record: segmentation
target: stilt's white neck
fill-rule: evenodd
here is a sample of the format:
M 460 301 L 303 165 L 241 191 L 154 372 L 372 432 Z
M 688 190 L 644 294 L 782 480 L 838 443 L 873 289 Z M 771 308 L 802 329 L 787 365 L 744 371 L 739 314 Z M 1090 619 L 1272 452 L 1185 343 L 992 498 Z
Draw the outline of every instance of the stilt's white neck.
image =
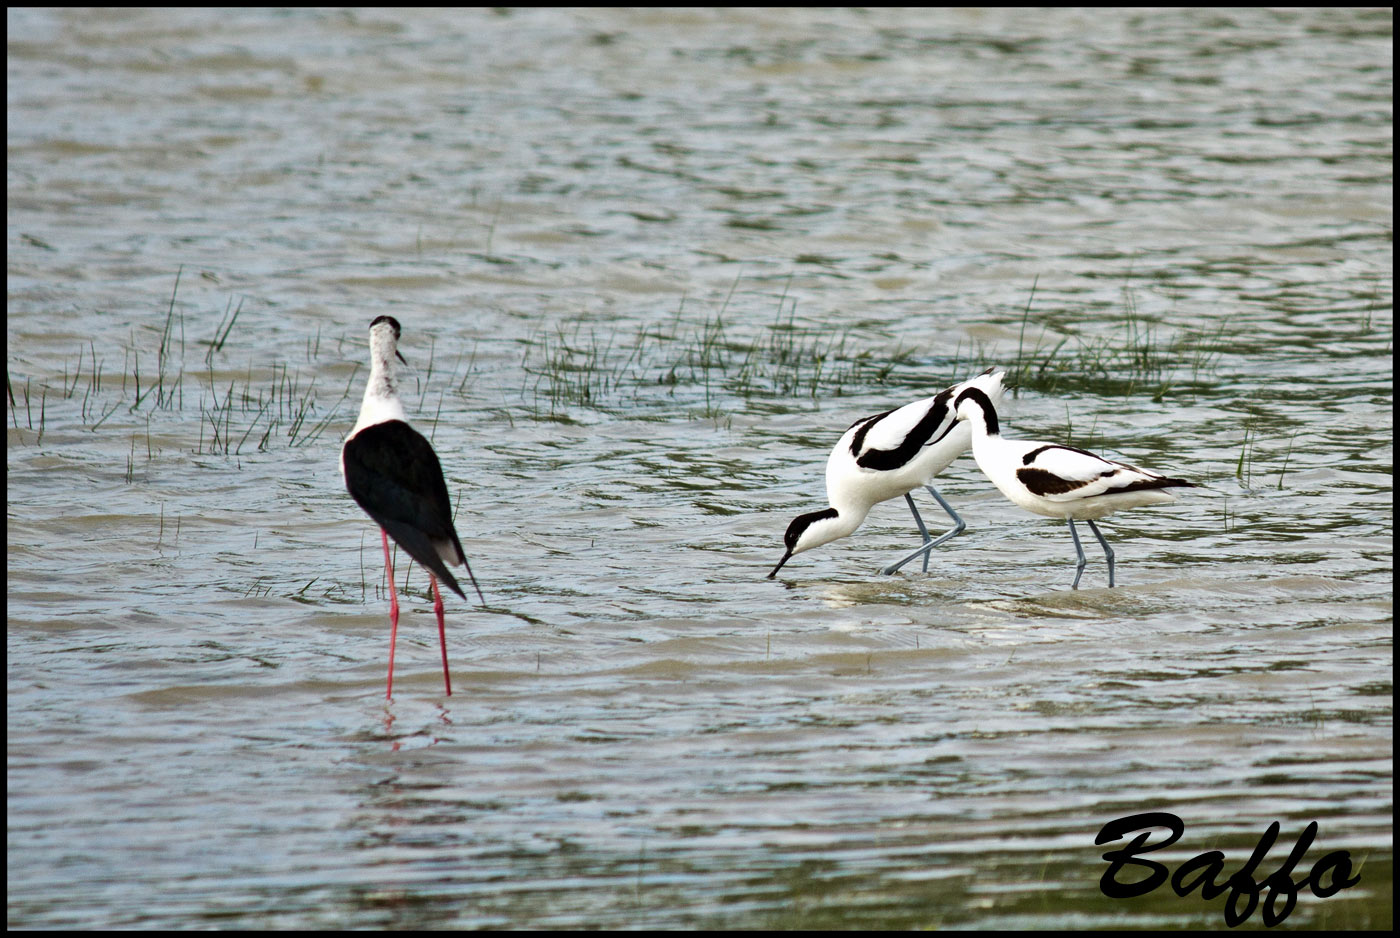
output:
M 406 415 L 400 398 L 396 340 L 393 327 L 387 323 L 380 323 L 371 328 L 371 374 L 366 386 L 359 418 L 351 435 L 365 427 L 391 420 L 406 421 Z

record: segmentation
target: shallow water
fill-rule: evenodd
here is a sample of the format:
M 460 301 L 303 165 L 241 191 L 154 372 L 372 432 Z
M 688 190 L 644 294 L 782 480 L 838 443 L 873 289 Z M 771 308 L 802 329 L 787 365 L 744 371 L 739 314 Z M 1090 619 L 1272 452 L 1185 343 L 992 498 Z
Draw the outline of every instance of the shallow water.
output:
M 1187 823 L 1170 863 L 1218 847 L 1236 870 L 1273 819 L 1283 824 L 1275 865 L 1310 820 L 1320 829 L 1299 876 L 1329 850 L 1350 850 L 1362 883 L 1325 901 L 1304 892 L 1291 925 L 1387 928 L 1392 924 L 1392 23 L 1388 12 L 669 11 L 269 12 L 8 12 L 8 924 L 15 927 L 1220 927 L 1225 898 L 1105 898 L 1096 832 L 1114 817 L 1168 810 Z M 821 506 L 823 460 L 844 426 L 1033 349 L 1039 360 L 1005 414 L 1009 435 L 1069 441 L 1202 483 L 1176 505 L 1120 513 L 1102 524 L 1119 558 L 1112 592 L 1095 545 L 1079 591 L 1064 525 L 1020 513 L 962 458 L 938 483 L 970 524 L 923 572 L 875 573 L 916 542 L 903 504 L 881 505 L 855 536 L 796 557 L 770 582 L 788 519 Z M 388 616 L 377 533 L 343 491 L 336 458 L 363 389 L 367 322 L 382 312 L 402 320 L 414 418 L 438 447 L 486 608 L 448 598 L 454 696 L 444 699 L 424 576 L 409 569 L 393 704 L 382 701 Z

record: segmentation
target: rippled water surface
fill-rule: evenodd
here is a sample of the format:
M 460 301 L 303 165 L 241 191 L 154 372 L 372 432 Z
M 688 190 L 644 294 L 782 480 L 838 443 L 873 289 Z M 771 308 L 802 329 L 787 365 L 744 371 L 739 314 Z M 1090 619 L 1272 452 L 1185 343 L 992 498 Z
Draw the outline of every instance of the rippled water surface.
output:
M 8 12 L 8 924 L 21 927 L 1220 927 L 1225 898 L 1104 897 L 1098 829 L 1122 815 L 1166 810 L 1187 825 L 1167 863 L 1219 848 L 1236 870 L 1274 819 L 1284 830 L 1262 879 L 1312 820 L 1319 833 L 1295 880 L 1330 850 L 1348 850 L 1362 882 L 1326 900 L 1304 891 L 1290 925 L 1387 928 L 1392 925 L 1392 88 L 1390 11 L 672 11 L 266 12 Z M 938 483 L 970 524 L 922 572 L 876 573 L 917 537 L 902 503 L 880 505 L 856 535 L 798 556 L 769 581 L 789 518 L 822 507 L 824 457 L 851 421 L 931 393 L 992 363 L 1015 369 L 1021 387 L 1003 414 L 1009 435 L 1072 442 L 1201 483 L 1177 504 L 1122 513 L 1103 524 L 1119 558 L 1113 591 L 1095 545 L 1079 591 L 1064 525 L 1016 510 L 963 458 Z M 426 578 L 408 565 L 394 702 L 382 700 L 388 618 L 377 532 L 344 492 L 336 460 L 364 384 L 368 321 L 386 312 L 403 322 L 410 411 L 439 451 L 486 606 L 448 599 L 455 695 L 444 698 Z

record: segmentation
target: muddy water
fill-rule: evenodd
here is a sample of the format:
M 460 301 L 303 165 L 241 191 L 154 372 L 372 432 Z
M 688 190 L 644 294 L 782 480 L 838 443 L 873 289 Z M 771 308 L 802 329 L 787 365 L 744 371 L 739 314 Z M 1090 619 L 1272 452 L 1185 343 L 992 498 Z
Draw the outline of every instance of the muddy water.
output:
M 8 924 L 23 927 L 1219 927 L 1225 898 L 1105 898 L 1099 828 L 1125 814 L 1172 811 L 1187 825 L 1169 864 L 1217 847 L 1237 869 L 1274 819 L 1284 831 L 1267 873 L 1311 820 L 1319 836 L 1294 880 L 1330 850 L 1349 850 L 1362 882 L 1325 901 L 1305 892 L 1289 922 L 1324 928 L 1391 925 L 1392 221 L 1391 16 L 1351 12 L 529 12 L 9 12 L 8 17 Z M 1079 591 L 1064 527 L 1014 509 L 963 458 L 939 482 L 970 524 L 922 573 L 876 574 L 916 536 L 902 504 L 881 505 L 855 536 L 799 556 L 769 582 L 788 519 L 821 506 L 824 455 L 847 425 L 1019 353 L 1039 356 L 1005 416 L 1009 432 L 1081 444 L 1203 483 L 1179 504 L 1118 514 L 1103 525 L 1117 552 L 1119 588 L 1109 591 L 1095 547 Z M 336 455 L 362 391 L 368 320 L 384 312 L 403 321 L 414 419 L 434 437 L 487 605 L 448 602 L 455 695 L 444 699 L 423 574 L 409 569 L 394 703 L 382 701 L 387 618 L 377 534 L 342 490 Z

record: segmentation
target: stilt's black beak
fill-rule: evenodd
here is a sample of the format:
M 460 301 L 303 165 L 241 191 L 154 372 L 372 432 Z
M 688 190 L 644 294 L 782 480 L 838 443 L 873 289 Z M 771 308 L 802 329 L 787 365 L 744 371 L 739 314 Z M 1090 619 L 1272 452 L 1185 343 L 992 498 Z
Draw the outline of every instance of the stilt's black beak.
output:
M 772 571 L 766 578 L 773 579 L 776 575 L 776 574 L 789 559 L 792 555 L 792 550 L 789 548 L 782 558 Z
M 406 365 L 407 365 L 406 359 L 402 356 L 401 352 L 396 349 L 395 353 L 399 360 Z

